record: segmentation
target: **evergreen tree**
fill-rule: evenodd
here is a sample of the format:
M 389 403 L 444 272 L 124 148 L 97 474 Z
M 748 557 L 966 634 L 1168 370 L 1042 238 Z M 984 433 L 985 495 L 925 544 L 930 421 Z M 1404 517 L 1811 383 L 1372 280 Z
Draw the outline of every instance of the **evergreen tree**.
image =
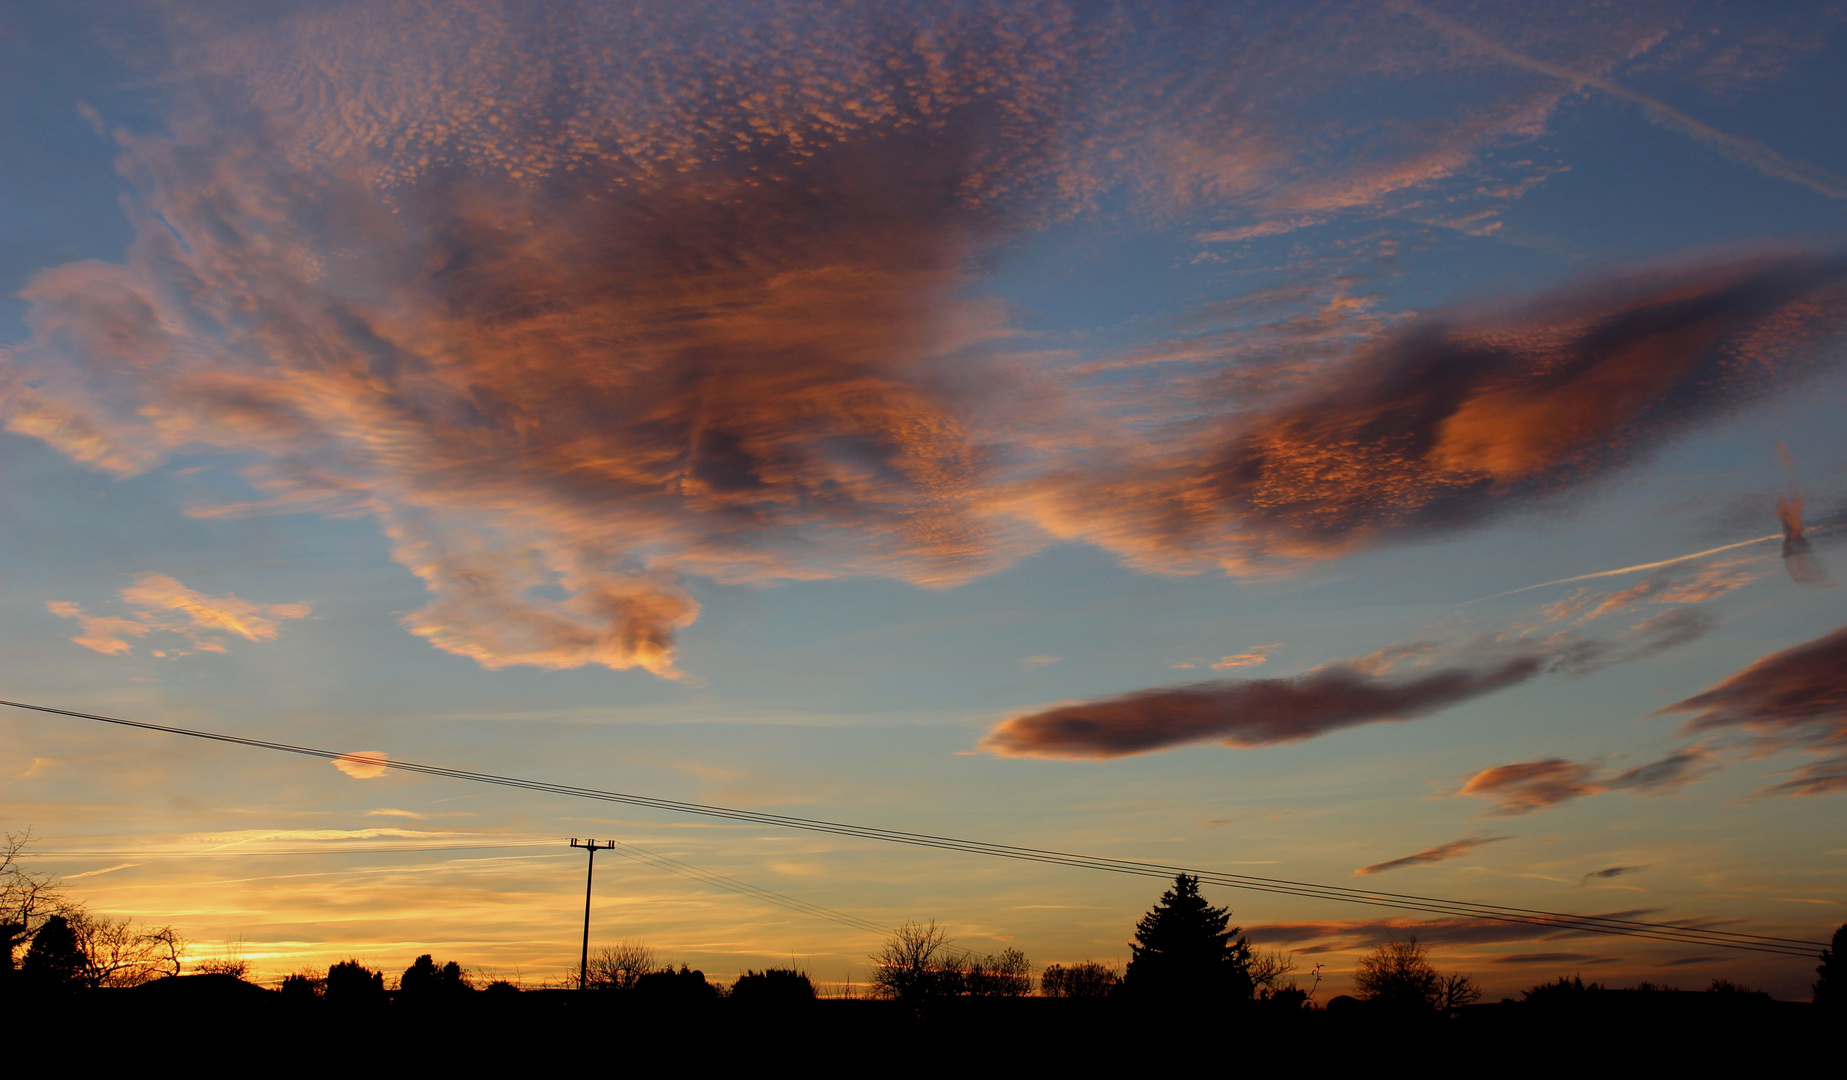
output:
M 1815 969 L 1818 977 L 1813 986 L 1813 1001 L 1818 1006 L 1840 1011 L 1847 1012 L 1847 924 L 1843 924 L 1832 936 L 1831 947 L 1822 951 L 1820 965 Z
M 84 975 L 86 960 L 74 930 L 63 915 L 50 915 L 34 936 L 21 965 L 21 975 L 28 984 L 41 989 L 77 987 Z
M 1250 968 L 1252 953 L 1239 928 L 1230 925 L 1230 909 L 1209 905 L 1199 892 L 1199 879 L 1182 874 L 1137 924 L 1132 947 L 1133 957 L 1124 976 L 1126 989 L 1139 996 L 1220 1001 L 1250 999 L 1254 993 Z

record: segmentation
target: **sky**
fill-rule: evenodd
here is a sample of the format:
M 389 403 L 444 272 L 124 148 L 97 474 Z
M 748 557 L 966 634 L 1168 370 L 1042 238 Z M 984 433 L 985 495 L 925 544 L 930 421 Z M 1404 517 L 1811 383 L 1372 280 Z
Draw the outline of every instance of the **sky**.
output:
M 7 709 L 0 726 L 0 817 L 92 910 L 180 930 L 199 958 L 240 955 L 266 979 L 352 957 L 395 974 L 421 952 L 532 986 L 564 979 L 580 946 L 584 835 L 634 845 L 598 857 L 591 946 L 637 941 L 718 977 L 793 962 L 826 986 L 863 982 L 880 935 L 717 887 L 716 874 L 882 927 L 936 918 L 966 950 L 1119 963 L 1160 882 L 666 814 L 389 770 L 379 757 L 815 818 L 1302 881 L 1824 941 L 1847 917 L 1847 546 L 1847 4 L 1830 3 L 742 4 L 225 2 L 0 4 L 0 484 L 0 680 L 5 699 L 332 749 L 355 756 L 323 762 Z M 1208 888 L 1259 948 L 1285 950 L 1325 1001 L 1371 945 L 1413 934 L 1496 998 L 1561 975 L 1701 988 L 1718 977 L 1805 999 L 1813 961 Z

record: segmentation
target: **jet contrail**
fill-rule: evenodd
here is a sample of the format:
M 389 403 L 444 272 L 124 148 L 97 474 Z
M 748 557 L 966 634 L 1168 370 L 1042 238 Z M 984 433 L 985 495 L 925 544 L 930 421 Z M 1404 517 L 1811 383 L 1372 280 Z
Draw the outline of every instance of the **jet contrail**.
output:
M 1830 198 L 1847 199 L 1847 180 L 1809 163 L 1782 154 L 1757 141 L 1717 129 L 1690 116 L 1661 101 L 1632 90 L 1606 78 L 1526 56 L 1412 0 L 1402 0 L 1396 6 L 1436 30 L 1463 41 L 1505 63 L 1559 79 L 1580 88 L 1590 87 L 1639 107 L 1654 123 L 1678 130 L 1732 158 L 1770 176 L 1792 181 Z
M 1463 606 L 1477 602 L 1511 595 L 1544 587 L 1651 570 L 1697 559 L 1741 547 L 1783 539 L 1783 533 L 1779 532 L 1690 554 L 1654 562 L 1575 576 L 1523 587 L 1465 602 Z

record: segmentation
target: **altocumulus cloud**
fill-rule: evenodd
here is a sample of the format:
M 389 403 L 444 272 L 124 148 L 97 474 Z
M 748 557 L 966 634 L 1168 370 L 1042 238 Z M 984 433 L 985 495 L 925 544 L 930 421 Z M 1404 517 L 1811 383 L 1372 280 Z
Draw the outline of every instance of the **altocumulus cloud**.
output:
M 1428 64 L 1429 51 L 1392 13 L 1355 7 L 1333 38 L 1290 21 L 1044 4 L 933 7 L 524 5 L 483 2 L 447 5 L 307 3 L 260 24 L 197 7 L 172 12 L 168 132 L 119 136 L 137 236 L 123 263 L 79 262 L 39 273 L 24 291 L 31 337 L 4 356 L 5 423 L 104 473 L 133 476 L 182 451 L 236 454 L 260 498 L 203 515 L 297 510 L 371 515 L 431 598 L 404 623 L 435 646 L 491 667 L 605 665 L 675 675 L 675 636 L 699 615 L 688 576 L 729 583 L 874 575 L 935 587 L 969 580 L 1060 536 L 1094 543 L 1149 568 L 1212 562 L 1238 573 L 1457 526 L 1604 476 L 1687 426 L 1801 375 L 1839 319 L 1841 260 L 1803 250 L 1733 255 L 1576 286 L 1514 309 L 1445 315 L 1362 346 L 1312 394 L 1278 404 L 1189 399 L 1173 439 L 1152 440 L 1014 343 L 1005 309 L 968 288 L 990 255 L 1022 233 L 1117 204 L 1144 223 L 1212 218 L 1256 236 L 1334 212 L 1376 212 L 1409 190 L 1463 174 L 1481 146 L 1538 131 L 1568 86 L 1497 90 L 1461 121 L 1434 115 L 1393 135 L 1303 136 L 1293 114 L 1386 64 Z M 1339 669 L 1254 690 L 1269 711 L 1312 718 L 1251 728 L 1256 741 L 1433 708 L 1518 681 L 1549 662 L 1529 657 L 1381 685 Z M 1569 41 L 1592 67 L 1646 38 L 1645 19 L 1599 28 L 1542 18 L 1533 31 Z M 140 631 L 100 622 L 84 636 L 120 653 Z

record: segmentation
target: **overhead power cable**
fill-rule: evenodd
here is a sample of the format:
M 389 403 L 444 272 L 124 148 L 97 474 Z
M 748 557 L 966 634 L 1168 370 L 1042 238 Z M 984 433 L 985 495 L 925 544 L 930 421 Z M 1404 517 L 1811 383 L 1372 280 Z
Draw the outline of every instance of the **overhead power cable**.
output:
M 1163 878 L 1183 873 L 1222 887 L 1532 927 L 1556 932 L 1613 935 L 1717 948 L 1806 957 L 1827 946 L 1823 942 L 1745 933 L 1682 923 L 1649 922 L 1610 916 L 1594 916 L 1375 890 L 1367 890 L 1010 845 L 737 809 L 396 760 L 368 758 L 365 763 L 406 772 L 744 823 L 1137 876 Z M 126 727 L 334 761 L 352 757 L 342 752 L 86 713 L 0 699 L 0 705 Z

